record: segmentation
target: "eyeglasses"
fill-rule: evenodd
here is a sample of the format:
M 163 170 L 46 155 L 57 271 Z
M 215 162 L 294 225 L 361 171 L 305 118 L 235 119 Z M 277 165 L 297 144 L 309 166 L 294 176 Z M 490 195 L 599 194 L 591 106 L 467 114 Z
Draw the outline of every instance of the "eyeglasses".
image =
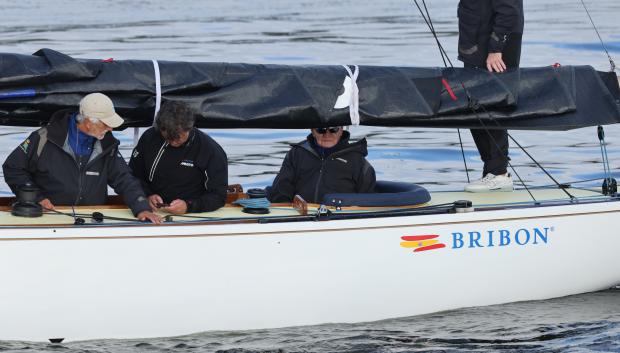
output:
M 316 128 L 315 131 L 319 134 L 323 135 L 327 133 L 328 132 L 334 134 L 338 133 L 339 132 L 341 128 L 339 127 L 331 127 L 327 128 Z

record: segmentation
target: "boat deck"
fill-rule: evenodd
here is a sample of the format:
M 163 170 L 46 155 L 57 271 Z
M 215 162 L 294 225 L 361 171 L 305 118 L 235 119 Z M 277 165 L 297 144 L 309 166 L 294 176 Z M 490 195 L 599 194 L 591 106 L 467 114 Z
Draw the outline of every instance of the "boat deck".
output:
M 492 192 L 486 193 L 454 192 L 432 192 L 430 205 L 436 205 L 450 203 L 456 200 L 467 200 L 472 201 L 474 207 L 486 206 L 515 204 L 520 203 L 532 203 L 533 201 L 529 193 L 524 189 L 518 189 L 512 192 Z M 537 201 L 544 202 L 567 200 L 571 199 L 563 190 L 556 188 L 538 188 L 536 189 L 530 189 L 530 191 Z M 576 198 L 597 198 L 606 197 L 598 191 L 583 189 L 568 188 L 567 191 Z
M 532 198 L 526 190 L 521 189 L 510 192 L 476 193 L 460 192 L 431 192 L 432 199 L 429 203 L 410 207 L 409 208 L 449 204 L 457 200 L 467 200 L 472 201 L 474 207 L 487 207 L 524 204 L 532 204 Z M 289 204 L 273 204 L 268 215 L 259 215 L 244 213 L 241 207 L 230 205 L 215 211 L 183 216 L 173 215 L 173 220 L 186 222 L 211 221 L 225 221 L 275 217 L 299 216 L 299 212 Z M 0 208 L 0 226 L 43 226 L 56 225 L 65 226 L 74 224 L 73 212 L 71 207 L 58 207 L 56 210 L 64 214 L 47 212 L 42 217 L 34 218 L 17 217 L 10 214 L 10 207 L 4 206 Z M 83 206 L 75 208 L 76 216 L 84 218 L 88 224 L 92 224 L 92 212 L 99 212 L 105 215 L 105 224 L 137 222 L 130 211 L 122 206 Z M 547 188 L 530 190 L 538 202 L 549 202 L 566 200 L 570 198 L 561 190 Z M 583 199 L 604 198 L 599 192 L 589 190 L 567 189 L 575 197 Z M 372 208 L 350 207 L 342 210 L 366 212 L 376 210 L 384 211 L 394 209 L 394 207 Z M 308 204 L 308 213 L 313 214 L 320 205 Z M 398 207 L 399 210 L 407 207 Z M 167 215 L 161 212 L 162 217 Z

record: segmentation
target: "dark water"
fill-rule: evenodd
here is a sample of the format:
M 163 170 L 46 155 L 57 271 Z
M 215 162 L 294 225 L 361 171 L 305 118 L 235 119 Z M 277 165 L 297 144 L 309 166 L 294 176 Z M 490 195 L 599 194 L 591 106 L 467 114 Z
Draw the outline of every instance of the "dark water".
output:
M 608 290 L 600 292 L 542 301 L 526 302 L 463 309 L 420 316 L 357 324 L 336 324 L 263 330 L 228 332 L 209 332 L 169 338 L 121 340 L 99 340 L 58 344 L 50 344 L 26 342 L 0 342 L 0 351 L 7 352 L 118 352 L 222 352 L 233 353 L 268 352 L 459 352 L 620 352 L 620 290 Z
M 296 0 L 165 1 L 161 0 L 112 1 L 42 0 L 0 1 L 2 17 L 0 24 L 0 51 L 28 54 L 46 46 L 77 57 L 298 64 L 345 64 L 436 66 L 442 65 L 435 45 L 411 0 L 356 1 Z M 451 352 L 487 351 L 596 352 L 620 351 L 620 290 L 602 292 L 551 300 L 466 309 L 426 316 L 355 325 L 331 325 L 258 331 L 203 333 L 174 338 L 122 341 L 108 340 L 52 345 L 28 343 L 0 342 L 0 351 L 120 352 L 167 351 L 243 352 L 250 351 L 325 352 L 395 352 L 418 351 Z M 368 136 L 370 159 L 380 179 L 414 181 L 433 189 L 460 189 L 466 181 L 457 134 L 455 130 L 357 127 L 352 129 L 353 136 Z M 609 64 L 579 0 L 525 0 L 526 22 L 522 66 L 543 66 L 558 62 L 567 65 L 589 64 L 600 70 L 609 70 Z M 283 130 L 219 130 L 209 132 L 225 149 L 229 157 L 230 183 L 243 183 L 245 188 L 270 184 L 290 143 L 303 139 L 307 131 Z M 598 178 L 602 175 L 600 149 L 594 127 L 566 132 L 512 132 L 513 136 L 561 182 Z M 620 0 L 588 0 L 587 4 L 611 55 L 620 59 Z M 428 0 L 428 5 L 441 41 L 456 63 L 456 0 Z M 513 165 L 527 184 L 545 185 L 552 183 L 524 153 L 513 147 L 510 153 Z M 620 176 L 620 127 L 606 127 L 609 157 L 613 174 Z M 1 127 L 0 132 L 0 160 L 4 158 L 25 136 L 27 129 Z M 481 166 L 471 136 L 464 130 L 463 142 L 472 177 L 479 177 Z M 115 133 L 121 139 L 124 156 L 128 156 L 132 148 L 133 131 Z M 0 195 L 11 194 L 7 186 L 0 180 Z

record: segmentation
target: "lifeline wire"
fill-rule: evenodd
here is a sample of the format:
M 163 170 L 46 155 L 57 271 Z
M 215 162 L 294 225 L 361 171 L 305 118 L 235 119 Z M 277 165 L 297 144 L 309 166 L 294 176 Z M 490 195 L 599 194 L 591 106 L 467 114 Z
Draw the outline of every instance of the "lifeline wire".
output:
M 75 209 L 72 207 L 72 213 L 68 213 L 49 208 L 42 207 L 47 211 L 52 213 L 69 217 L 73 218 L 74 220 L 77 218 L 94 218 L 93 214 L 75 213 Z M 111 220 L 126 221 L 136 223 L 144 223 L 134 218 L 128 218 L 108 216 L 101 214 L 102 218 L 105 219 Z

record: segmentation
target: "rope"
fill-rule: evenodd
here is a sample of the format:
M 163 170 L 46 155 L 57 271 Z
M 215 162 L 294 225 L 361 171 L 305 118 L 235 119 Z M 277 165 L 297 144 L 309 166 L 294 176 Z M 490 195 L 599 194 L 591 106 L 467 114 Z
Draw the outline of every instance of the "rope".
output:
M 255 208 L 253 209 L 262 208 L 269 208 L 271 205 L 267 198 L 251 198 L 247 199 L 239 199 L 233 202 L 233 204 L 239 205 L 245 208 Z
M 607 55 L 610 63 L 610 71 L 613 72 L 616 70 L 616 66 L 614 61 L 609 53 L 605 44 L 599 32 L 597 27 L 594 22 L 586 5 L 584 1 L 585 0 L 581 0 L 583 7 L 586 12 L 595 31 L 601 43 L 603 49 Z

